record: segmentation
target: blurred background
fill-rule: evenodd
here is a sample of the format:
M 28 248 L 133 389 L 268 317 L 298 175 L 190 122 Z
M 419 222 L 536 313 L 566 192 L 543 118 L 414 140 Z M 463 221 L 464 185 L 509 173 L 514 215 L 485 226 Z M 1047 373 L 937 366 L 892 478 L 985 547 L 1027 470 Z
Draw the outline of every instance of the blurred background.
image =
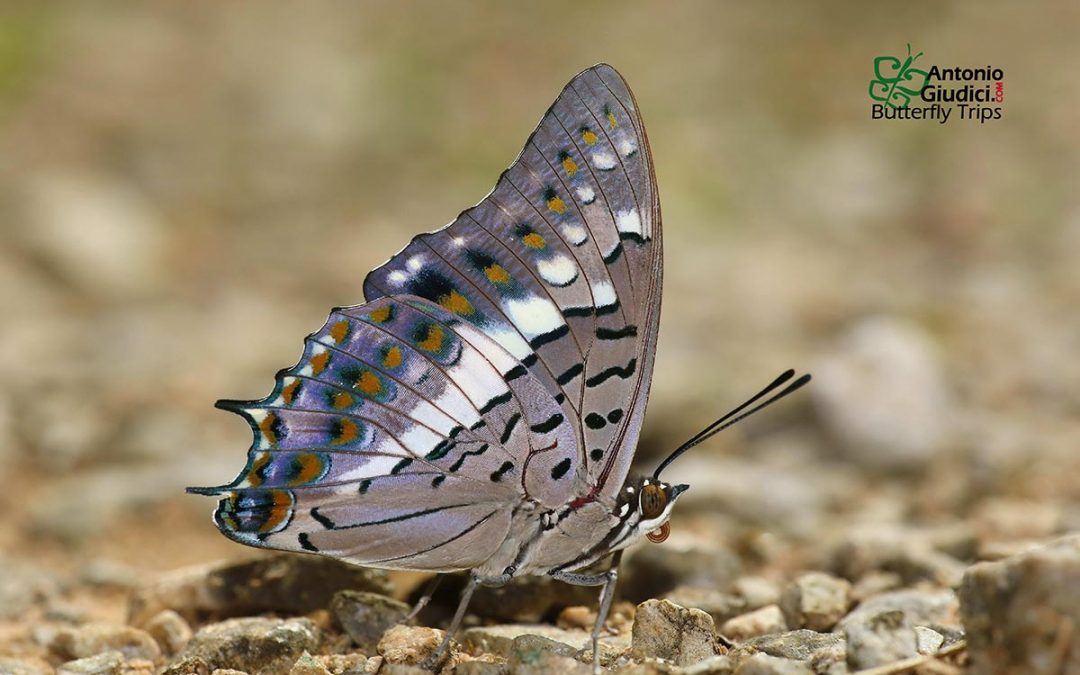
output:
M 242 465 L 251 434 L 240 419 L 211 407 L 217 398 L 258 398 L 270 391 L 274 372 L 297 361 L 303 336 L 321 325 L 330 307 L 360 302 L 362 277 L 419 232 L 437 228 L 486 194 L 566 80 L 592 63 L 607 61 L 623 72 L 636 94 L 650 134 L 664 211 L 666 268 L 660 349 L 640 459 L 643 467 L 790 366 L 815 373 L 809 389 L 683 458 L 667 478 L 690 481 L 668 547 L 703 541 L 737 550 L 747 564 L 782 570 L 815 565 L 822 543 L 861 528 L 963 528 L 978 535 L 966 557 L 993 557 L 995 540 L 1019 541 L 1080 527 L 1080 267 L 1080 78 L 1079 5 L 1063 0 L 1032 8 L 1002 2 L 814 3 L 315 3 L 0 3 L 0 477 L 0 555 L 81 579 L 120 579 L 250 553 L 220 536 L 209 519 L 213 500 L 183 494 L 183 487 L 229 481 Z M 876 55 L 903 56 L 908 42 L 926 65 L 996 66 L 1006 71 L 1003 120 L 871 121 L 867 89 Z

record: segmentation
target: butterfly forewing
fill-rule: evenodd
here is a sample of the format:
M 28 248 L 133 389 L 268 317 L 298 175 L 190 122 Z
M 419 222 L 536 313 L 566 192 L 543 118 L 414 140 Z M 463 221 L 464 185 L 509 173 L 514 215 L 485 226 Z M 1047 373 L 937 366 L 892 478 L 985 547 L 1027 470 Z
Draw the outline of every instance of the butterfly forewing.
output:
M 232 484 L 200 492 L 224 495 L 214 518 L 225 534 L 250 545 L 320 552 L 378 567 L 432 570 L 467 569 L 485 562 L 505 540 L 515 508 L 527 499 L 551 510 L 576 500 L 609 497 L 621 488 L 636 446 L 650 380 L 660 304 L 660 214 L 648 145 L 631 93 L 615 70 L 602 64 L 580 74 L 568 84 L 490 195 L 439 231 L 421 235 L 364 280 L 365 305 L 334 310 L 323 328 L 308 338 L 299 364 L 279 374 L 274 393 L 260 401 L 220 404 L 245 416 L 256 435 L 244 470 Z
M 561 394 L 566 421 L 577 437 L 580 469 L 575 490 L 610 495 L 620 488 L 628 470 L 639 431 L 650 379 L 660 304 L 660 213 L 648 144 L 633 98 L 621 77 L 607 65 L 599 65 L 575 77 L 554 102 L 518 158 L 500 178 L 491 194 L 437 233 L 422 235 L 368 277 L 364 287 L 367 299 L 407 292 L 424 297 L 485 331 L 540 380 Z

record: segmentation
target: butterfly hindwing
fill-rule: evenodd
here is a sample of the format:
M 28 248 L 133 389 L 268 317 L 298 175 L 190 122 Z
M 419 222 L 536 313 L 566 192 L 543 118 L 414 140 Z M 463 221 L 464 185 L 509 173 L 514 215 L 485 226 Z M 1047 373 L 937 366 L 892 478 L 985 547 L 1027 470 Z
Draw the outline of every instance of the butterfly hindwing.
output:
M 445 571 L 479 566 L 505 542 L 515 508 L 529 500 L 552 510 L 576 501 L 612 495 L 621 488 L 635 449 L 651 377 L 660 304 L 661 248 L 659 205 L 647 141 L 632 97 L 618 73 L 602 64 L 581 73 L 567 85 L 489 196 L 439 231 L 421 235 L 364 280 L 365 305 L 333 310 L 324 327 L 307 338 L 300 363 L 278 374 L 273 394 L 259 401 L 221 403 L 246 418 L 255 436 L 244 471 L 230 485 L 194 491 L 222 496 L 214 519 L 226 535 L 249 545 L 322 553 L 378 567 Z

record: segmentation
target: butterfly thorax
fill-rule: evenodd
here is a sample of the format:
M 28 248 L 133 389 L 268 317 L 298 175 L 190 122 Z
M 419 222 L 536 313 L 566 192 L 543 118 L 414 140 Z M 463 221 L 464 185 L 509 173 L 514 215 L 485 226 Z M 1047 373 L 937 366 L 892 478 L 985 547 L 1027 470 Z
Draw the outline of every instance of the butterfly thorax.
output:
M 477 570 L 483 576 L 501 576 L 542 575 L 585 568 L 613 553 L 629 546 L 648 533 L 664 525 L 670 516 L 675 500 L 688 486 L 672 485 L 649 478 L 630 478 L 613 500 L 572 501 L 560 509 L 520 508 L 515 512 L 510 534 L 498 552 Z

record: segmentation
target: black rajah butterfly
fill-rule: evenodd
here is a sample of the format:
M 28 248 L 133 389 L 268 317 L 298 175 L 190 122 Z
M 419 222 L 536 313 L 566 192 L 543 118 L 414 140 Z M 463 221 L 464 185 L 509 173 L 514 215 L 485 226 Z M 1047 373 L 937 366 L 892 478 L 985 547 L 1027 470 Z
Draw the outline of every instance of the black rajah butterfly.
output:
M 622 76 L 605 63 L 582 71 L 565 87 L 489 195 L 438 231 L 420 235 L 364 280 L 365 304 L 334 309 L 323 327 L 308 337 L 299 363 L 278 373 L 274 392 L 258 401 L 220 401 L 217 406 L 243 415 L 255 434 L 246 465 L 234 482 L 215 488 L 189 488 L 192 493 L 221 496 L 213 520 L 227 537 L 247 545 L 322 554 L 365 566 L 437 572 L 472 571 L 447 637 L 432 663 L 440 661 L 477 585 L 500 586 L 521 575 L 548 575 L 571 584 L 601 586 L 599 614 L 592 635 L 594 668 L 599 668 L 597 641 L 612 601 L 621 550 L 648 534 L 655 542 L 664 539 L 672 506 L 687 486 L 661 482 L 660 473 L 678 455 L 725 427 L 807 383 L 790 371 L 672 452 L 649 478 L 628 478 L 650 389 L 661 303 L 662 245 L 660 206 L 649 145 L 636 102 Z M 597 575 L 581 571 L 611 555 L 611 568 Z

